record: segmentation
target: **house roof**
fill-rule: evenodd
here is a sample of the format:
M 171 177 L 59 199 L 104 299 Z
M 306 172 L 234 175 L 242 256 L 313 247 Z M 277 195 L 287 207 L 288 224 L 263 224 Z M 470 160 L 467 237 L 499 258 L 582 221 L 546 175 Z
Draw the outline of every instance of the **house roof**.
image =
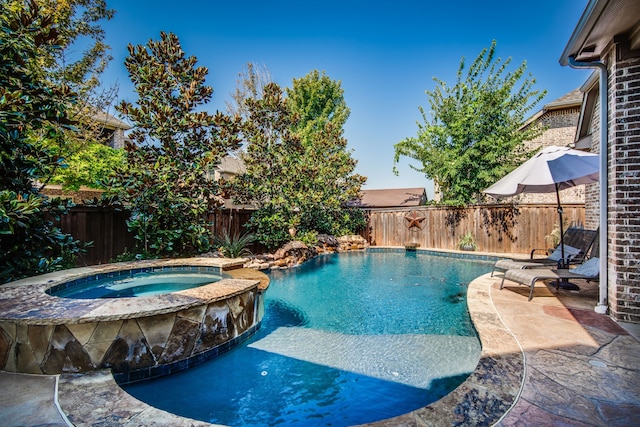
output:
M 421 186 L 416 188 L 385 189 L 367 190 L 362 190 L 360 200 L 353 205 L 360 207 L 406 207 L 423 205 L 426 201 L 426 190 Z
M 562 66 L 569 66 L 569 58 L 573 57 L 578 61 L 589 62 L 599 60 L 610 42 L 616 35 L 627 34 L 629 38 L 629 48 L 633 50 L 640 48 L 640 2 L 636 0 L 589 0 L 589 1 L 570 38 L 559 60 Z
M 92 118 L 97 122 L 103 125 L 108 128 L 113 129 L 121 129 L 126 130 L 131 129 L 131 126 L 126 123 L 107 113 L 103 111 L 98 110 L 93 113 Z
M 580 88 L 576 88 L 553 101 L 544 105 L 542 110 L 553 110 L 573 107 L 580 106 L 582 102 L 583 94 Z
M 526 120 L 522 128 L 525 128 L 536 121 L 546 113 L 550 111 L 580 107 L 582 102 L 583 94 L 579 87 L 544 105 L 542 109 Z

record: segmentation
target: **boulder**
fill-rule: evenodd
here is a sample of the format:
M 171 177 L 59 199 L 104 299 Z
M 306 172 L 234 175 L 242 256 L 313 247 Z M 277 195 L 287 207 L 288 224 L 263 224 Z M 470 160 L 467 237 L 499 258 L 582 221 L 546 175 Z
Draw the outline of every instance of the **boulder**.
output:
M 273 254 L 263 254 L 255 256 L 246 266 L 250 268 L 262 270 L 267 269 L 285 269 L 297 266 L 321 254 L 354 250 L 364 250 L 369 246 L 368 242 L 362 237 L 358 235 L 352 235 L 337 237 L 324 234 L 318 235 L 318 243 L 314 246 L 307 246 L 303 241 L 292 241 L 284 245 Z
M 361 250 L 366 249 L 369 245 L 367 241 L 363 237 L 359 235 L 344 235 L 346 236 L 341 236 L 337 239 L 339 243 L 339 250 L 342 251 L 357 250 Z
M 286 257 L 293 256 L 299 258 L 309 253 L 314 251 L 314 249 L 309 247 L 304 243 L 300 241 L 293 241 L 287 243 L 275 252 L 274 256 L 274 260 L 278 260 Z
M 329 247 L 338 247 L 339 245 L 338 239 L 334 236 L 329 235 L 325 234 L 319 234 L 317 237 L 318 243 L 324 246 Z

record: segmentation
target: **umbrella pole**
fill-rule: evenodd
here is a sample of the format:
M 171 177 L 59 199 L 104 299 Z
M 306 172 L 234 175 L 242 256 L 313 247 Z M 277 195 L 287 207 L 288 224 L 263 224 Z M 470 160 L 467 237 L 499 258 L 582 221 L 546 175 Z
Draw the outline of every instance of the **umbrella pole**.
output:
M 560 225 L 560 230 L 561 260 L 559 268 L 568 268 L 569 263 L 565 260 L 564 236 L 563 223 L 563 210 L 560 201 L 559 189 L 559 185 L 557 182 L 555 185 L 557 200 L 557 209 L 559 217 Z M 579 290 L 580 288 L 576 285 L 574 283 L 570 283 L 567 279 L 558 279 L 556 283 L 556 289 L 562 288 L 568 290 Z
M 559 217 L 560 238 L 561 252 L 561 267 L 565 267 L 565 254 L 564 241 L 563 218 L 563 212 L 560 201 L 559 188 L 558 182 L 557 184 L 556 182 L 555 187 L 557 199 L 557 210 Z

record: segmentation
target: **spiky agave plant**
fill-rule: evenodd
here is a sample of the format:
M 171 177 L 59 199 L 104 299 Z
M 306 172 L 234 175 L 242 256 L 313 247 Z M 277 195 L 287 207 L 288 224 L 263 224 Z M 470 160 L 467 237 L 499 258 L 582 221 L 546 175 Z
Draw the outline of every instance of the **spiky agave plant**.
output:
M 236 258 L 253 255 L 252 253 L 247 247 L 256 240 L 256 236 L 252 233 L 246 233 L 242 234 L 238 233 L 231 235 L 225 230 L 221 235 L 214 238 L 214 244 L 225 257 L 232 258 Z

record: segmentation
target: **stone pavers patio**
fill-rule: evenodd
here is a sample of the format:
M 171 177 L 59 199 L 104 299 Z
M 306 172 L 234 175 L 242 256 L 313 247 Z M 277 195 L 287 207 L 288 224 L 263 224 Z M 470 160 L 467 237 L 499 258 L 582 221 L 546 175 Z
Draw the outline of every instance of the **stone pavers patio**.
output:
M 595 313 L 593 309 L 598 297 L 597 283 L 577 282 L 581 288 L 580 292 L 560 290 L 557 294 L 554 288 L 546 286 L 542 283 L 537 284 L 532 302 L 525 302 L 530 288 L 508 282 L 502 291 L 498 290 L 495 281 L 491 284 L 491 297 L 506 326 L 514 333 L 524 351 L 526 370 L 523 390 L 516 404 L 499 425 L 504 426 L 536 425 L 609 426 L 637 426 L 640 419 L 640 342 L 608 317 Z

